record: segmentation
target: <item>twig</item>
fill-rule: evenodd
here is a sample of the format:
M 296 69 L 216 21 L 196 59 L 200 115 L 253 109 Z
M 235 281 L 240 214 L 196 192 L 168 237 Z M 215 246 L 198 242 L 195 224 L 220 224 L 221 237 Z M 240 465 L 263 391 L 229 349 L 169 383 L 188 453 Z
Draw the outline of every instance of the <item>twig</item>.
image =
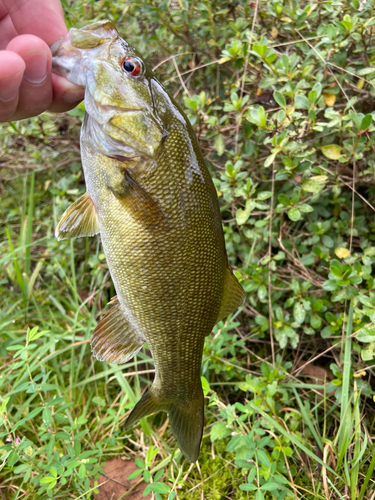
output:
M 186 93 L 189 97 L 191 100 L 191 95 L 185 84 L 183 79 L 182 78 L 177 64 L 175 60 L 175 58 L 173 58 L 173 62 L 177 73 L 181 84 L 184 89 Z
M 177 57 L 189 54 L 194 54 L 194 52 L 189 51 L 178 54 L 175 54 L 163 60 L 154 66 L 152 69 L 154 71 L 159 67 L 170 60 L 176 57 Z
M 371 203 L 367 200 L 358 192 L 354 189 L 354 186 L 350 186 L 350 184 L 346 183 L 339 175 L 338 177 L 342 183 L 348 187 L 358 196 L 375 212 L 375 209 Z M 328 173 L 333 176 L 337 175 L 336 174 L 325 168 L 321 166 L 318 167 L 320 168 Z
M 270 205 L 270 212 L 269 235 L 269 241 L 268 254 L 269 258 L 268 267 L 268 295 L 269 317 L 269 326 L 271 346 L 272 358 L 272 364 L 275 368 L 275 354 L 273 332 L 273 322 L 272 309 L 271 272 L 271 253 L 272 245 L 271 241 L 272 237 L 273 208 L 274 202 L 275 173 L 274 166 L 272 168 L 272 180 L 271 189 L 272 193 Z

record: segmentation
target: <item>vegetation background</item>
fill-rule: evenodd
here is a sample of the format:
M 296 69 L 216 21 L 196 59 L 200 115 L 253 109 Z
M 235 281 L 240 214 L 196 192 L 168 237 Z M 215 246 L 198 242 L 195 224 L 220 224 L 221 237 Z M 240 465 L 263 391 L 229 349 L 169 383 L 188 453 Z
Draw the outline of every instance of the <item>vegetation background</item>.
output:
M 91 332 L 114 291 L 98 238 L 56 242 L 53 232 L 62 212 L 85 191 L 79 155 L 79 129 L 85 111 L 82 104 L 66 115 L 44 114 L 34 119 L 0 125 L 0 265 L 0 499 L 94 498 L 104 463 L 115 456 L 136 460 L 132 494 L 143 480 L 147 484 L 144 494 L 159 499 L 268 499 L 375 499 L 375 380 L 375 294 L 372 268 L 375 262 L 375 129 L 373 124 L 375 100 L 375 0 L 264 1 L 180 0 L 150 1 L 62 0 L 68 26 L 80 26 L 105 17 L 115 22 L 122 36 L 139 49 L 166 87 L 184 109 L 194 127 L 218 191 L 229 259 L 249 298 L 241 312 L 217 325 L 205 344 L 202 381 L 206 398 L 206 423 L 199 463 L 189 465 L 176 447 L 164 414 L 154 415 L 130 431 L 124 432 L 124 419 L 153 375 L 153 364 L 146 349 L 124 367 L 94 361 L 89 346 Z

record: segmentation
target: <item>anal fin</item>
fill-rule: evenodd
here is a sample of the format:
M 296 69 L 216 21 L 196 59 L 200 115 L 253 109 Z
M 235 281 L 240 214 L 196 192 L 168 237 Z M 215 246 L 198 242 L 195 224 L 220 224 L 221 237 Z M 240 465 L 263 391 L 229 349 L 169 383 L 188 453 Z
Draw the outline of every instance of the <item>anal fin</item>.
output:
M 88 236 L 93 236 L 100 232 L 96 210 L 89 194 L 86 193 L 71 205 L 64 213 L 55 231 L 55 235 L 58 240 Z
M 226 271 L 225 277 L 224 292 L 218 316 L 217 322 L 225 318 L 230 314 L 239 308 L 244 302 L 245 294 L 243 289 L 236 278 L 233 274 L 229 267 Z
M 121 309 L 118 299 L 116 297 L 110 302 L 115 304 L 110 310 L 102 319 L 94 330 L 91 342 L 91 348 L 94 356 L 100 361 L 105 361 L 115 364 L 123 364 L 130 360 L 143 346 L 145 339 L 135 332 L 129 323 Z

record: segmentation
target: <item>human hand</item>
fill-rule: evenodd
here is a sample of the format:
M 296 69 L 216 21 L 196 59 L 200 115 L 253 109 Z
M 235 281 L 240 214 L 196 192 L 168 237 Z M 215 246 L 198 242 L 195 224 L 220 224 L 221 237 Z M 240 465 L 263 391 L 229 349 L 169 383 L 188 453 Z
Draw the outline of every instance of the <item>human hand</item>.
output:
M 66 33 L 67 29 L 65 25 L 62 8 L 59 0 L 0 0 L 0 122 L 18 120 L 37 115 L 48 109 L 55 112 L 62 112 L 71 109 L 83 98 L 84 89 L 71 83 L 66 78 L 51 73 L 52 58 L 49 46 Z

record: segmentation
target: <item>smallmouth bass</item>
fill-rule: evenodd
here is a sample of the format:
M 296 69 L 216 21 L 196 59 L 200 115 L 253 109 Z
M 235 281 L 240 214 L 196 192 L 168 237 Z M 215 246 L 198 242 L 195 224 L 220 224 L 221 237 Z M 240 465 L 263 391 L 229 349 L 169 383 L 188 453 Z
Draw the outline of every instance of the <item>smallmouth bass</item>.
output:
M 151 386 L 136 405 L 126 421 L 126 429 L 143 417 L 162 410 L 168 413 L 172 431 L 182 452 L 189 461 L 196 462 L 199 452 L 204 422 L 204 402 L 200 374 L 204 340 L 216 323 L 238 308 L 243 302 L 244 292 L 228 266 L 216 192 L 192 128 L 187 118 L 134 49 L 120 37 L 111 21 L 100 21 L 79 29 L 72 29 L 52 46 L 54 72 L 85 88 L 85 117 L 81 132 L 81 154 L 87 192 L 64 213 L 56 229 L 57 239 L 72 238 L 100 234 L 109 269 L 117 294 L 112 308 L 102 319 L 94 331 L 91 343 L 92 350 L 97 359 L 119 364 L 128 362 L 147 342 L 155 364 L 155 378 Z

